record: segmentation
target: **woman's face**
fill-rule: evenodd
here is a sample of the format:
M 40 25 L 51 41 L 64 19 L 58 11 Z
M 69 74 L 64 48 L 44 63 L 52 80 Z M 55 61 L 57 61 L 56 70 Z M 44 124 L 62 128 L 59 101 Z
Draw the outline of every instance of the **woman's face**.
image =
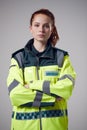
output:
M 30 30 L 35 40 L 39 41 L 40 42 L 47 42 L 47 41 L 49 38 L 52 32 L 52 27 L 53 29 L 52 24 L 53 23 L 51 19 L 51 18 L 46 15 L 42 14 L 37 14 L 36 16 L 35 14 L 33 21 L 32 20 L 32 25 L 30 26 Z

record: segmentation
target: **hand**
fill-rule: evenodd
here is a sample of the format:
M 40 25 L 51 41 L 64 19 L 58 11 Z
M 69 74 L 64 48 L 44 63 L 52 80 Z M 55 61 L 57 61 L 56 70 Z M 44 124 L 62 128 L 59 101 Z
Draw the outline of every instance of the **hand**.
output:
M 28 89 L 29 89 L 29 85 L 27 84 L 25 84 L 24 87 Z
M 60 97 L 56 98 L 56 101 L 61 101 L 62 99 L 63 98 Z

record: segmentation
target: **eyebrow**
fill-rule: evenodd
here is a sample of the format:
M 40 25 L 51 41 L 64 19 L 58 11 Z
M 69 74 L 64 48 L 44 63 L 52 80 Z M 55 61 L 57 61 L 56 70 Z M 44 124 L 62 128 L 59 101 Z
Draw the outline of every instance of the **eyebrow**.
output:
M 41 24 L 38 22 L 33 22 L 36 24 Z M 48 23 L 43 23 L 46 24 L 50 24 Z

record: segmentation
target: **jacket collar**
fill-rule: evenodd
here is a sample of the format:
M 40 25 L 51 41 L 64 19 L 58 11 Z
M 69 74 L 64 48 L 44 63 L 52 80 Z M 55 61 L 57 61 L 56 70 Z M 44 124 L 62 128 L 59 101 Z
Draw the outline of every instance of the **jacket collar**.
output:
M 50 42 L 51 41 L 48 41 L 47 46 L 44 52 L 41 56 L 41 57 L 46 58 L 52 58 L 53 60 L 54 57 L 53 48 Z M 33 55 L 37 55 L 32 51 L 32 47 L 33 45 L 34 39 L 30 39 L 26 45 L 25 48 L 25 50 L 33 54 Z

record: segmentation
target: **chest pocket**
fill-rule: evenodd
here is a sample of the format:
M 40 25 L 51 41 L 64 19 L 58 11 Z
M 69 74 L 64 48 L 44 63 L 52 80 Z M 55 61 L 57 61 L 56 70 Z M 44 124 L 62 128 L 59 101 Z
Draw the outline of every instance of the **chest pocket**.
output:
M 24 71 L 25 82 L 28 83 L 31 81 L 36 80 L 37 80 L 36 67 L 26 67 Z
M 42 72 L 42 79 L 45 80 L 51 81 L 52 83 L 56 83 L 57 79 L 58 80 L 60 73 L 60 68 L 59 70 L 58 66 L 45 66 L 47 67 L 43 67 Z

